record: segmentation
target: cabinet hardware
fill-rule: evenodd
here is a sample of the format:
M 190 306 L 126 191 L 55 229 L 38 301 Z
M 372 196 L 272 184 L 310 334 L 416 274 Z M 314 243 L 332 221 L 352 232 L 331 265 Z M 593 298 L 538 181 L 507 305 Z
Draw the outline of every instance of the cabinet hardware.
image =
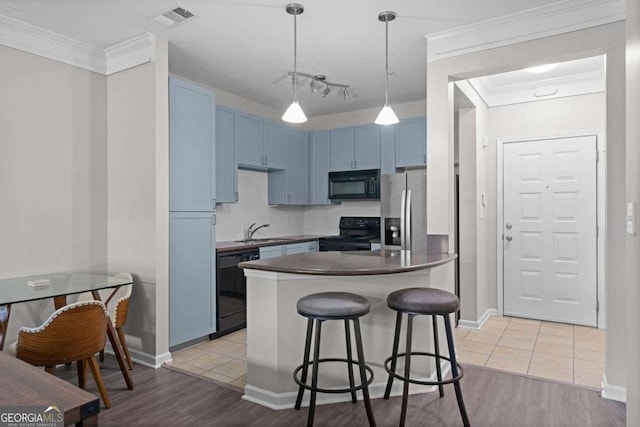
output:
M 268 165 L 268 156 L 263 157 L 265 158 L 265 165 Z
M 237 203 L 238 199 L 238 193 L 236 190 L 235 195 L 235 200 Z
M 426 157 L 426 153 L 424 156 L 424 164 L 426 165 L 427 162 Z

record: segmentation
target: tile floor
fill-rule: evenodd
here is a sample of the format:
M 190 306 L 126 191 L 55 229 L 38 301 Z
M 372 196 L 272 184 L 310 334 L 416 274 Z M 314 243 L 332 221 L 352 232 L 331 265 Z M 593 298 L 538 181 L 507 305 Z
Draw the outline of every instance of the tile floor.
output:
M 174 368 L 195 374 L 244 389 L 246 382 L 247 367 L 246 362 L 246 328 L 214 340 L 201 343 L 173 353 L 173 360 L 166 364 Z
M 455 333 L 456 346 L 460 362 L 541 378 L 553 380 L 600 389 L 600 384 L 605 368 L 605 331 L 595 328 L 526 319 L 492 316 L 479 331 L 457 327 Z

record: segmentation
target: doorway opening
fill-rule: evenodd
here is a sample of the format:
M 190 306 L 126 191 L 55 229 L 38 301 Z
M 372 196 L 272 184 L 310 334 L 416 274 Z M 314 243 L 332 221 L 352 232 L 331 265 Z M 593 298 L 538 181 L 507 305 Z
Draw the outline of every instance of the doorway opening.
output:
M 456 82 L 454 90 L 454 152 L 460 176 L 459 233 L 461 319 L 457 339 L 463 360 L 488 367 L 600 389 L 605 360 L 604 299 L 605 164 L 606 148 L 603 130 L 606 126 L 606 105 L 604 55 Z

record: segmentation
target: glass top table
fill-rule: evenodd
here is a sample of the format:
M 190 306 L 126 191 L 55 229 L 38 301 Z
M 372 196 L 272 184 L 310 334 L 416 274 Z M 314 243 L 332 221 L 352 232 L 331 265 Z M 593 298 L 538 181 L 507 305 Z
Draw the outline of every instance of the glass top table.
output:
M 94 299 L 101 300 L 99 290 L 111 288 L 115 291 L 122 286 L 133 284 L 130 280 L 102 275 L 83 273 L 66 273 L 63 272 L 13 278 L 0 279 L 0 351 L 2 351 L 5 341 L 12 304 L 52 298 L 56 309 L 63 307 L 66 303 L 66 296 L 87 292 L 91 292 Z M 107 334 L 112 348 L 128 388 L 133 390 L 133 383 L 124 359 L 122 349 L 113 324 L 110 320 L 107 324 Z M 51 282 L 44 287 L 35 287 L 29 286 L 28 281 L 47 279 Z
M 110 288 L 115 288 L 132 283 L 125 279 L 100 275 L 81 273 L 54 273 L 52 274 L 45 274 L 4 279 L 0 279 L 0 305 L 11 304 L 70 295 Z M 34 287 L 28 286 L 28 281 L 46 279 L 50 280 L 50 285 L 43 287 Z

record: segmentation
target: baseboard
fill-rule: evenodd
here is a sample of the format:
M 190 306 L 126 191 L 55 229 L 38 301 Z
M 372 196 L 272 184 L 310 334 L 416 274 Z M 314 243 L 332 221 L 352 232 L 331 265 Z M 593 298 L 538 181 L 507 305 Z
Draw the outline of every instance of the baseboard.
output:
M 245 387 L 245 393 L 242 398 L 245 400 L 276 410 L 290 409 L 294 407 L 297 395 L 297 390 L 289 392 L 277 393 L 247 384 Z M 317 393 L 316 405 L 339 403 L 351 401 L 350 393 L 336 394 Z M 386 387 L 386 377 L 384 382 L 378 382 L 374 383 L 369 386 L 369 394 L 372 399 L 383 397 Z M 412 385 L 410 388 L 410 394 L 416 394 L 436 391 L 436 386 L 426 386 Z M 399 380 L 395 380 L 392 387 L 390 396 L 398 396 L 402 395 L 403 384 Z M 450 365 L 448 361 L 441 364 L 444 378 L 450 373 Z M 426 381 L 437 381 L 437 375 L 435 372 L 428 378 L 420 379 Z M 309 395 L 308 391 L 303 399 L 302 406 L 308 406 L 309 402 Z M 359 401 L 363 400 L 361 392 L 357 392 Z
M 626 387 L 609 384 L 607 380 L 606 375 L 604 375 L 601 384 L 601 397 L 607 399 L 621 402 L 626 403 Z
M 159 355 L 155 355 L 138 350 L 129 348 L 129 352 L 134 363 L 149 367 L 155 369 L 160 368 L 163 364 L 172 360 L 171 353 L 167 352 Z M 109 343 L 105 347 L 105 353 L 112 355 L 114 355 L 113 350 Z
M 491 316 L 497 316 L 497 310 L 492 308 L 486 310 L 484 314 L 480 317 L 478 321 L 464 320 L 460 319 L 458 323 L 458 327 L 477 330 L 481 329 L 484 324 L 489 318 Z

